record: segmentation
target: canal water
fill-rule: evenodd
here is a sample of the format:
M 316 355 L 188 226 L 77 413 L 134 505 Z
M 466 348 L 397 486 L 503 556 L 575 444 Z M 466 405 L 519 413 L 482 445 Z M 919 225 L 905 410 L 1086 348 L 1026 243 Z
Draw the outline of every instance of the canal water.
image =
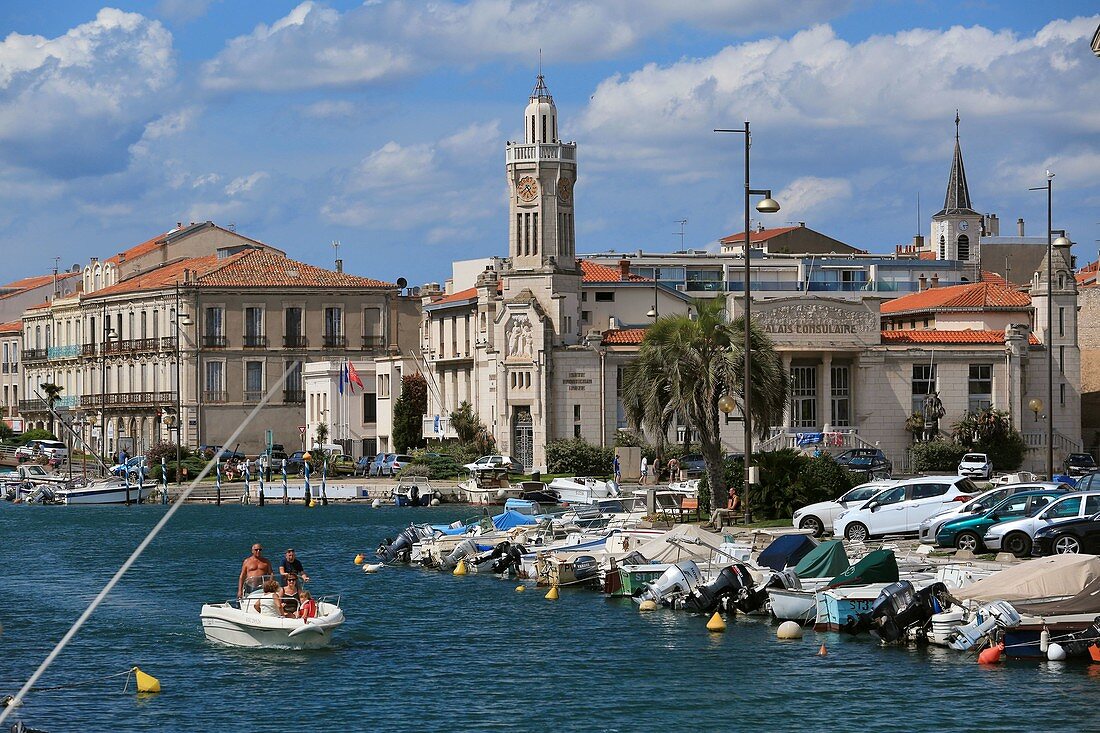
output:
M 705 619 L 678 612 L 639 613 L 630 601 L 610 601 L 591 591 L 563 590 L 558 601 L 546 601 L 540 589 L 515 592 L 517 582 L 402 568 L 366 575 L 352 561 L 412 521 L 451 521 L 469 514 L 470 508 L 403 509 L 340 505 L 317 507 L 184 506 L 39 682 L 44 688 L 90 681 L 88 685 L 32 693 L 11 721 L 48 731 L 91 730 L 286 730 L 306 724 L 322 730 L 617 731 L 700 730 L 881 730 L 1100 729 L 1100 713 L 1092 702 L 1100 680 L 1100 664 L 1016 662 L 983 669 L 970 657 L 934 648 L 879 648 L 869 640 L 810 633 L 801 641 L 777 641 L 774 626 L 762 619 L 738 617 L 723 635 L 706 632 Z M 162 513 L 165 507 L 46 507 L 1 505 L 0 510 L 0 564 L 9 571 L 0 616 L 0 696 L 14 694 Z M 205 642 L 198 616 L 201 603 L 234 597 L 240 565 L 254 541 L 276 565 L 287 547 L 295 546 L 312 580 L 313 594 L 339 594 L 347 619 L 329 649 L 309 652 L 228 649 Z M 163 693 L 144 697 L 123 691 L 123 678 L 95 681 L 135 665 L 160 679 Z M 829 654 L 817 656 L 823 641 Z

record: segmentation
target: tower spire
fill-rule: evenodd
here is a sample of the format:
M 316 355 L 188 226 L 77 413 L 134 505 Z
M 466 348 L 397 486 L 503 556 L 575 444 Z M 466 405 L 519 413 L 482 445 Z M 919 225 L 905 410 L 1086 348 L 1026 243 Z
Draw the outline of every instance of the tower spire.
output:
M 943 208 L 936 216 L 965 213 L 970 214 L 976 214 L 972 207 L 964 167 L 959 136 L 960 117 L 956 109 L 955 123 L 956 127 L 956 136 L 954 154 Z

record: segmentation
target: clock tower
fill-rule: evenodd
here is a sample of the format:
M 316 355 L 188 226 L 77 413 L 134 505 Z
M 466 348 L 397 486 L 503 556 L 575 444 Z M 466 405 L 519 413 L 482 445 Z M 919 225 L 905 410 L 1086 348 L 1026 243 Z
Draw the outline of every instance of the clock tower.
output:
M 562 143 L 558 137 L 557 114 L 554 102 L 545 84 L 543 75 L 539 74 L 524 114 L 524 142 L 508 142 L 506 149 L 506 165 L 509 184 L 509 251 L 513 270 L 552 270 L 573 272 L 576 268 L 574 227 L 573 190 L 576 179 L 576 143 Z
M 957 112 L 955 120 L 956 132 L 954 155 L 943 208 L 932 217 L 931 235 L 928 241 L 939 259 L 960 260 L 970 262 L 978 262 L 983 217 L 972 208 L 959 141 L 959 117 Z

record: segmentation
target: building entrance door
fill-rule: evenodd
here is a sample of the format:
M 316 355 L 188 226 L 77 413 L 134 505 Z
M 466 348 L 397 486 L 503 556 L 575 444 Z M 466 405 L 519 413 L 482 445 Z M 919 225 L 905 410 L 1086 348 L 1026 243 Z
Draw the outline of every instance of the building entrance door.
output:
M 517 407 L 514 416 L 513 441 L 514 458 L 523 465 L 525 472 L 533 471 L 533 421 L 529 407 Z
M 794 366 L 791 370 L 791 411 L 792 427 L 799 429 L 817 429 L 817 369 L 813 366 Z

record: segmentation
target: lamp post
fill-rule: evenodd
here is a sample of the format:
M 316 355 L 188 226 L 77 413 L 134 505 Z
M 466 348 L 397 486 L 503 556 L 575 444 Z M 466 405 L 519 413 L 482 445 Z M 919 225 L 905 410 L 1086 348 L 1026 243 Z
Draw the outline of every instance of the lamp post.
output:
M 182 348 L 183 329 L 191 326 L 192 322 L 187 314 L 181 312 L 181 305 L 179 284 L 177 281 L 175 289 L 175 308 L 174 317 L 175 343 L 175 371 L 176 413 L 175 420 L 176 442 L 176 472 L 177 486 L 181 485 L 181 472 L 180 468 L 182 435 L 182 395 L 181 372 Z
M 1053 334 L 1053 245 L 1065 246 L 1071 243 L 1064 235 L 1052 241 L 1052 182 L 1055 174 L 1047 170 L 1046 175 L 1047 180 L 1044 186 L 1028 188 L 1031 190 L 1045 190 L 1047 198 L 1047 224 L 1046 228 L 1047 248 L 1047 271 L 1046 282 L 1047 310 L 1045 344 L 1047 351 L 1047 407 L 1046 434 L 1046 474 L 1051 481 L 1054 475 L 1053 440 L 1054 405 L 1053 394 L 1053 370 L 1054 350 L 1052 342 Z
M 109 343 L 115 331 L 110 327 L 105 305 L 103 314 L 104 338 L 101 347 L 101 405 L 99 423 L 100 421 L 100 450 L 103 456 L 107 456 L 107 424 L 106 409 L 107 377 L 106 366 Z
M 752 480 L 752 431 L 750 379 L 751 371 L 751 273 L 750 208 L 751 196 L 765 196 L 755 207 L 760 213 L 777 213 L 781 206 L 774 200 L 770 189 L 752 189 L 750 185 L 750 152 L 751 142 L 750 123 L 746 121 L 743 129 L 714 129 L 715 133 L 739 133 L 744 135 L 744 285 L 743 312 L 744 336 L 743 402 L 744 436 L 744 462 L 743 489 L 746 522 L 751 520 L 749 500 L 749 491 Z M 723 406 L 732 409 L 732 400 L 721 400 Z

